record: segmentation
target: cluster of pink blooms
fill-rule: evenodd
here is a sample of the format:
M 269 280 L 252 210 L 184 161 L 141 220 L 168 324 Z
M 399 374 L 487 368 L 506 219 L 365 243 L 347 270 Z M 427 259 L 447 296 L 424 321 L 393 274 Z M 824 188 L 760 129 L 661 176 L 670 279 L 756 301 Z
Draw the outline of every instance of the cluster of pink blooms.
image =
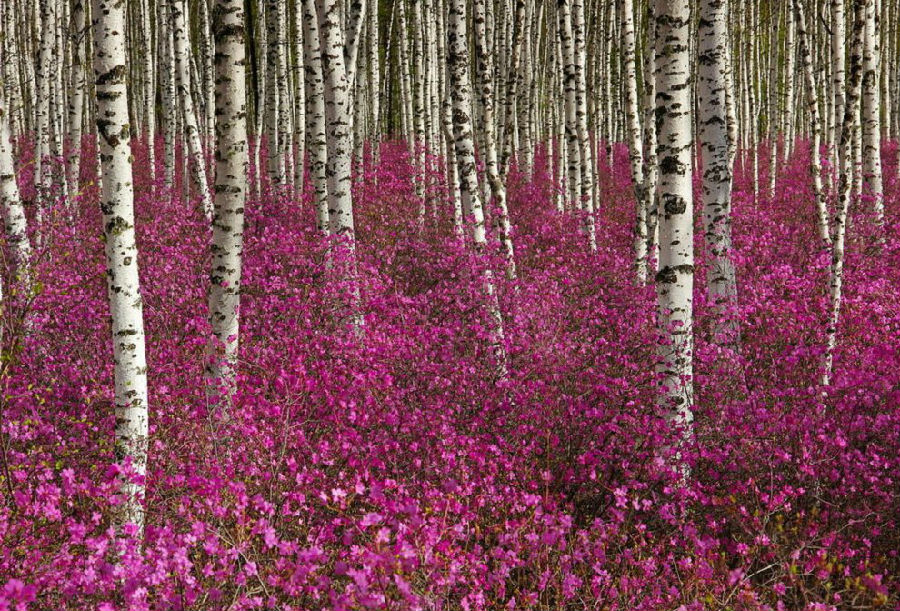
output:
M 739 172 L 734 195 L 734 240 L 739 289 L 740 352 L 724 352 L 712 342 L 714 317 L 705 297 L 704 252 L 699 212 L 696 243 L 694 436 L 681 453 L 689 475 L 668 460 L 678 436 L 655 405 L 655 292 L 633 282 L 632 233 L 634 207 L 625 148 L 615 147 L 615 163 L 599 172 L 598 252 L 590 253 L 572 215 L 556 213 L 544 155 L 530 179 L 514 168 L 508 185 L 519 276 L 516 288 L 497 273 L 510 373 L 498 380 L 473 249 L 453 235 L 451 206 L 433 178 L 425 231 L 418 232 L 413 172 L 402 144 L 387 143 L 379 164 L 355 182 L 355 208 L 364 334 L 344 333 L 343 307 L 326 266 L 326 245 L 316 232 L 311 189 L 302 200 L 274 192 L 248 201 L 238 389 L 229 421 L 211 422 L 201 369 L 207 340 L 208 226 L 194 203 L 151 192 L 146 164 L 136 163 L 136 207 L 150 384 L 150 449 L 143 544 L 120 552 L 113 527 L 120 469 L 113 456 L 112 363 L 100 218 L 93 187 L 86 188 L 73 223 L 61 207 L 48 224 L 49 246 L 34 255 L 39 288 L 22 348 L 0 385 L 0 611 L 49 609 L 508 610 L 813 610 L 900 608 L 900 306 L 900 205 L 897 182 L 887 181 L 886 242 L 878 242 L 865 199 L 853 207 L 834 380 L 824 400 L 819 382 L 826 339 L 828 255 L 818 247 L 806 151 L 782 168 L 775 197 L 753 197 L 748 177 Z M 886 147 L 886 175 L 896 176 L 896 147 Z M 33 199 L 27 167 L 20 177 L 25 199 Z M 503 269 L 500 255 L 486 263 Z

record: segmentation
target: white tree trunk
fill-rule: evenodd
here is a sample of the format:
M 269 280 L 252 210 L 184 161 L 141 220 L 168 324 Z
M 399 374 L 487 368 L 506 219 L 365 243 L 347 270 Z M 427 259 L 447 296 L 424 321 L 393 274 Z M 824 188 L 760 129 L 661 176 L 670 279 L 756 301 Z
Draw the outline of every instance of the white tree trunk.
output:
M 783 100 L 783 124 L 782 128 L 784 140 L 783 153 L 783 159 L 786 161 L 792 157 L 795 137 L 793 126 L 794 122 L 795 62 L 795 42 L 796 23 L 793 8 L 790 4 L 787 8 L 788 16 L 788 27 L 785 46 L 785 92 Z
M 214 74 L 215 70 L 214 47 L 211 18 L 209 11 L 209 0 L 199 0 L 197 3 L 198 7 L 199 35 L 200 58 L 202 59 L 203 77 L 198 83 L 201 94 L 205 115 L 203 121 L 205 126 L 204 135 L 204 146 L 209 147 L 215 131 L 215 89 Z
M 839 166 L 841 160 L 837 159 L 841 125 L 844 114 L 845 98 L 845 57 L 846 25 L 844 0 L 831 0 L 831 65 L 833 100 L 832 105 L 832 112 L 834 119 L 830 127 L 828 146 L 831 152 L 832 164 L 835 168 Z
M 72 19 L 73 31 L 71 36 L 73 50 L 71 72 L 71 93 L 68 107 L 69 153 L 67 157 L 67 177 L 68 191 L 73 197 L 78 194 L 81 162 L 82 132 L 82 123 L 83 119 L 85 78 L 84 63 L 85 59 L 84 52 L 86 43 L 85 32 L 85 14 L 83 0 L 75 0 L 72 11 Z
M 853 35 L 850 59 L 850 73 L 841 131 L 839 150 L 840 168 L 837 209 L 834 215 L 832 227 L 832 253 L 829 284 L 830 310 L 826 330 L 827 338 L 824 371 L 821 384 L 826 387 L 830 384 L 842 296 L 843 273 L 846 231 L 851 193 L 852 176 L 855 171 L 851 147 L 860 109 L 860 95 L 863 67 L 863 40 L 865 36 L 865 16 L 867 0 L 856 0 L 853 24 Z
M 304 46 L 304 61 L 307 108 L 306 113 L 308 146 L 310 157 L 310 171 L 315 193 L 317 228 L 327 236 L 329 232 L 328 193 L 326 166 L 328 158 L 326 136 L 324 89 L 320 51 L 318 19 L 314 0 L 303 0 Z
M 294 43 L 293 47 L 294 59 L 293 73 L 294 77 L 293 91 L 295 96 L 294 111 L 294 142 L 295 146 L 294 161 L 294 192 L 296 199 L 300 198 L 304 190 L 305 165 L 306 153 L 306 120 L 305 116 L 306 102 L 305 67 L 304 50 L 303 17 L 302 3 L 298 3 L 294 10 Z
M 883 225 L 884 216 L 883 185 L 881 155 L 881 124 L 880 119 L 881 105 L 879 79 L 880 47 L 878 40 L 879 34 L 879 19 L 874 0 L 866 0 L 866 18 L 863 42 L 862 115 L 863 175 L 865 187 L 864 192 L 872 201 L 875 220 L 879 226 Z
M 591 251 L 597 251 L 594 212 L 594 157 L 588 123 L 588 115 L 586 73 L 587 69 L 585 46 L 584 0 L 572 0 L 572 9 L 571 13 L 574 51 L 576 87 L 576 128 L 579 148 L 580 172 L 580 206 L 584 215 L 584 230 L 587 236 L 588 244 Z
M 177 111 L 177 103 L 175 85 L 175 65 L 173 36 L 168 12 L 168 3 L 174 0 L 157 0 L 158 22 L 158 40 L 161 90 L 161 106 L 168 111 L 161 114 L 163 137 L 164 182 L 167 191 L 171 194 L 175 185 L 175 138 Z
M 459 173 L 461 199 L 464 213 L 470 221 L 473 241 L 477 252 L 483 254 L 486 247 L 485 222 L 478 188 L 471 114 L 471 92 L 469 80 L 469 63 L 466 27 L 466 0 L 450 0 L 447 34 L 447 60 L 452 101 L 452 116 L 455 152 Z M 491 351 L 499 376 L 506 377 L 507 370 L 503 323 L 491 270 L 485 267 L 482 272 L 482 288 L 485 296 L 487 313 L 490 319 Z
M 373 166 L 377 164 L 380 158 L 381 118 L 381 93 L 380 89 L 381 79 L 381 71 L 379 51 L 380 45 L 380 36 L 378 20 L 378 9 L 377 5 L 369 11 L 368 40 L 368 70 L 369 82 L 371 127 L 369 136 L 370 140 L 370 153 Z
M 658 371 L 661 375 L 660 405 L 666 409 L 671 421 L 689 432 L 693 418 L 693 357 L 692 299 L 694 264 L 693 250 L 691 132 L 690 57 L 688 46 L 690 27 L 690 10 L 688 0 L 656 0 L 656 114 L 659 127 L 658 145 L 660 218 L 659 261 L 656 283 L 659 312 L 658 322 L 663 339 L 660 348 Z
M 31 246 L 27 230 L 26 217 L 15 176 L 16 172 L 9 126 L 9 110 L 4 93 L 0 86 L 0 199 L 5 227 L 6 241 L 10 249 L 13 261 L 13 273 L 23 281 L 26 294 L 30 292 L 30 270 Z
M 655 79 L 656 69 L 655 53 L 656 37 L 656 26 L 652 14 L 648 16 L 645 60 L 643 73 L 644 83 L 644 141 L 645 161 L 644 165 L 645 191 L 648 202 L 647 219 L 647 245 L 648 268 L 655 272 L 658 268 L 659 256 L 659 210 L 658 183 L 659 169 L 657 159 L 657 145 L 658 137 L 656 119 L 656 83 Z
M 279 124 L 280 114 L 280 107 L 287 101 L 280 99 L 279 74 L 279 68 L 283 63 L 281 38 L 280 33 L 280 0 L 267 0 L 265 13 L 267 45 L 266 76 L 266 106 L 265 110 L 267 142 L 267 165 L 269 180 L 272 185 L 282 185 L 285 181 L 285 161 L 281 153 L 281 147 L 280 143 L 281 131 Z
M 736 305 L 737 292 L 734 266 L 731 259 L 731 203 L 732 169 L 727 131 L 726 104 L 726 50 L 729 44 L 727 24 L 728 0 L 700 0 L 701 17 L 699 21 L 698 94 L 699 135 L 703 170 L 702 191 L 704 234 L 708 260 L 707 281 L 710 300 L 717 312 L 714 336 L 718 344 L 732 346 L 738 341 L 738 329 L 735 314 L 726 311 Z
M 418 206 L 418 228 L 421 233 L 425 227 L 427 202 L 425 181 L 426 171 L 426 153 L 427 145 L 425 121 L 425 86 L 423 40 L 423 28 L 421 14 L 421 2 L 417 0 L 411 0 L 412 33 L 412 43 L 413 53 L 411 70 L 412 74 L 411 84 L 412 92 L 414 138 L 413 153 L 415 162 L 413 180 Z
M 170 6 L 176 65 L 176 76 L 188 148 L 193 179 L 200 195 L 202 209 L 208 220 L 212 220 L 213 209 L 206 169 L 206 163 L 196 114 L 194 109 L 189 68 L 190 52 L 188 46 L 185 16 L 185 0 L 170 0 Z
M 811 163 L 810 167 L 816 203 L 816 218 L 819 237 L 825 247 L 829 247 L 831 242 L 827 207 L 822 177 L 821 156 L 821 142 L 822 126 L 818 108 L 818 93 L 813 69 L 811 49 L 806 23 L 805 9 L 803 0 L 794 0 L 794 8 L 797 25 L 797 32 L 800 45 L 800 57 L 806 84 L 807 98 L 807 110 L 810 118 L 811 128 Z
M 43 217 L 52 200 L 52 169 L 50 155 L 52 93 L 51 82 L 53 78 L 53 58 L 55 53 L 54 44 L 55 37 L 54 32 L 56 17 L 56 0 L 40 0 L 41 31 L 39 60 L 37 64 L 36 75 L 38 88 L 36 104 L 37 112 L 37 138 L 35 156 L 35 170 L 34 174 L 38 199 L 36 210 L 36 222 L 37 242 L 39 247 L 43 245 Z
M 570 205 L 577 205 L 580 211 L 582 204 L 579 196 L 580 180 L 580 148 L 578 139 L 576 109 L 577 81 L 569 4 L 568 0 L 563 0 L 557 3 L 558 11 L 558 28 L 563 70 L 565 131 L 568 185 L 567 191 Z
M 507 195 L 505 182 L 499 170 L 496 130 L 493 75 L 494 71 L 493 58 L 487 47 L 485 4 L 484 0 L 473 0 L 473 21 L 475 36 L 474 46 L 477 69 L 485 147 L 484 156 L 485 169 L 494 203 L 498 212 L 500 238 L 504 249 L 507 277 L 513 281 L 516 277 L 516 268 L 507 203 Z
M 145 489 L 148 438 L 148 399 L 144 333 L 134 221 L 132 175 L 125 60 L 125 4 L 117 0 L 94 0 L 92 15 L 94 20 L 94 67 L 102 180 L 100 203 L 103 221 L 114 362 L 116 432 L 116 460 L 130 464 L 135 477 L 125 476 L 122 483 L 123 502 L 116 526 L 121 534 L 126 524 L 135 525 L 140 540 L 144 523 L 143 497 Z
M 338 0 L 325 0 L 319 4 L 319 27 L 325 103 L 327 151 L 328 155 L 327 167 L 329 214 L 331 233 L 346 236 L 352 245 L 354 229 L 351 186 L 351 162 L 352 140 L 349 103 L 350 93 L 344 61 L 344 37 Z
M 337 0 L 323 0 L 319 5 L 319 25 L 326 119 L 326 134 L 328 157 L 326 168 L 328 192 L 328 209 L 331 234 L 337 236 L 342 254 L 338 259 L 341 278 L 346 284 L 345 290 L 350 291 L 348 307 L 351 326 L 358 332 L 364 323 L 359 308 L 360 295 L 357 278 L 351 168 L 353 142 L 350 103 L 351 94 L 345 66 L 343 25 Z
M 156 129 L 155 96 L 156 75 L 154 71 L 155 61 L 153 50 L 150 5 L 149 0 L 141 0 L 139 6 L 141 18 L 141 43 L 144 47 L 141 52 L 143 73 L 143 109 L 145 126 L 144 126 L 148 152 L 148 164 L 150 171 L 152 189 L 155 182 L 152 178 L 156 170 L 156 158 L 155 151 Z M 76 0 L 76 4 L 81 4 L 81 0 Z
M 285 2 L 278 2 L 277 17 L 278 39 L 277 68 L 278 104 L 278 153 L 281 175 L 281 183 L 294 189 L 292 184 L 293 177 L 293 139 L 294 127 L 292 123 L 292 101 L 290 95 L 290 75 L 287 68 L 287 15 Z
M 634 262 L 637 284 L 644 285 L 647 278 L 647 218 L 648 204 L 643 169 L 644 165 L 640 110 L 638 94 L 636 63 L 636 43 L 634 21 L 634 8 L 632 0 L 621 0 L 620 7 L 621 15 L 624 70 L 625 106 L 629 143 L 629 159 L 636 205 L 636 211 L 634 235 Z
M 218 398 L 217 403 L 221 408 L 228 407 L 234 389 L 239 340 L 239 315 L 245 202 L 247 198 L 248 148 L 247 144 L 244 16 L 242 0 L 215 0 L 213 32 L 215 42 L 216 169 L 215 176 L 215 194 L 211 249 L 212 259 L 209 312 L 213 335 L 206 373 L 210 388 Z

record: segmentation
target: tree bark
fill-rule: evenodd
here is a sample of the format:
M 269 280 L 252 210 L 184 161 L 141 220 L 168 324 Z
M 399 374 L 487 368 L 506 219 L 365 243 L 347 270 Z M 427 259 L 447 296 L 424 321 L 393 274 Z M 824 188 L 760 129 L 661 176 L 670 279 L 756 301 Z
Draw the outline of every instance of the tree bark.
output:
M 246 203 L 248 164 L 245 61 L 243 0 L 216 0 L 212 14 L 215 45 L 215 106 L 216 116 L 215 195 L 212 227 L 209 317 L 213 333 L 206 376 L 217 406 L 221 409 L 229 407 L 235 386 L 235 375 L 239 343 L 239 321 L 244 221 L 244 207 Z
M 145 489 L 148 437 L 148 401 L 144 330 L 134 223 L 132 172 L 125 57 L 125 4 L 117 0 L 94 0 L 92 15 L 94 20 L 94 69 L 102 181 L 100 200 L 103 222 L 114 363 L 116 432 L 115 453 L 117 461 L 127 464 L 130 472 L 122 477 L 123 503 L 115 525 L 121 535 L 125 535 L 125 525 L 135 526 L 137 541 L 142 537 L 144 522 L 143 498 Z
M 471 93 L 469 79 L 469 62 L 466 26 L 466 0 L 450 0 L 447 34 L 447 62 L 451 92 L 454 147 L 458 167 L 463 210 L 471 225 L 472 239 L 478 254 L 483 256 L 486 246 L 485 226 L 477 179 L 471 115 Z M 481 272 L 481 280 L 489 322 L 491 349 L 494 365 L 500 377 L 506 377 L 507 370 L 503 323 L 491 269 L 484 267 Z
M 806 86 L 807 100 L 807 110 L 811 127 L 811 153 L 810 172 L 812 177 L 816 208 L 816 217 L 818 234 L 825 248 L 830 247 L 831 242 L 827 206 L 822 178 L 821 155 L 821 141 L 822 127 L 818 107 L 818 95 L 812 61 L 811 47 L 806 25 L 805 9 L 803 0 L 794 0 L 794 9 L 796 17 L 797 31 L 800 47 L 800 57 Z
M 690 56 L 688 46 L 690 27 L 690 10 L 688 0 L 655 0 L 656 42 L 656 107 L 658 146 L 660 216 L 659 269 L 656 275 L 659 327 L 661 336 L 658 371 L 661 385 L 659 397 L 660 406 L 665 409 L 672 424 L 684 428 L 686 435 L 691 430 L 693 418 L 693 365 L 692 291 L 694 275 L 691 140 Z
M 306 112 L 308 146 L 310 153 L 310 172 L 315 193 L 317 228 L 324 234 L 329 235 L 328 191 L 326 169 L 328 157 L 327 151 L 325 115 L 324 86 L 321 63 L 318 18 L 316 13 L 315 0 L 303 0 L 304 46 L 304 63 L 307 107 Z
M 208 220 L 212 221 L 213 207 L 206 170 L 206 164 L 197 117 L 191 92 L 191 83 L 189 66 L 190 54 L 187 37 L 185 14 L 185 0 L 170 0 L 170 7 L 176 66 L 176 78 L 184 123 L 193 179 L 201 199 L 201 208 Z
M 880 228 L 884 222 L 884 201 L 881 156 L 881 124 L 880 120 L 881 106 L 879 78 L 880 48 L 879 41 L 879 19 L 874 0 L 865 0 L 865 28 L 863 42 L 862 113 L 863 178 L 865 186 L 864 193 L 871 199 L 875 221 Z
M 727 312 L 736 306 L 737 294 L 735 271 L 731 258 L 731 191 L 733 178 L 727 130 L 726 105 L 726 50 L 729 44 L 727 24 L 728 0 L 701 0 L 699 24 L 698 89 L 699 138 L 701 142 L 701 157 L 703 169 L 701 196 L 703 208 L 704 234 L 708 260 L 707 281 L 710 300 L 716 310 L 715 341 L 724 346 L 735 347 L 738 340 L 738 325 L 734 312 Z

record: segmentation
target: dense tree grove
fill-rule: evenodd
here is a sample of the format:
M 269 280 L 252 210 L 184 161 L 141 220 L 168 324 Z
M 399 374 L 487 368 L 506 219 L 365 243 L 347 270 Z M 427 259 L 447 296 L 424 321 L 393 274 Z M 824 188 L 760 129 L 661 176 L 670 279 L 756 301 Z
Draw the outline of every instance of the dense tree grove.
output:
M 0 0 L 0 549 L 0 611 L 40 609 L 519 610 L 818 611 L 900 609 L 900 40 L 899 0 Z

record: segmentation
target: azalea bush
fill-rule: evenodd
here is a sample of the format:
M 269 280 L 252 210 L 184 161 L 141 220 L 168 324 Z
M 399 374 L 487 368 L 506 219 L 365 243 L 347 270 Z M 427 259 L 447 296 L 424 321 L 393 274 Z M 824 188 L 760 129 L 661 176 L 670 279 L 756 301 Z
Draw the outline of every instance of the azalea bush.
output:
M 0 611 L 37 609 L 520 610 L 802 610 L 900 608 L 900 347 L 900 246 L 898 184 L 887 183 L 885 241 L 880 241 L 865 196 L 854 204 L 832 386 L 819 386 L 826 337 L 828 256 L 818 247 L 806 147 L 779 172 L 775 197 L 753 196 L 750 177 L 739 167 L 734 196 L 735 261 L 738 273 L 740 341 L 737 351 L 713 344 L 714 310 L 706 300 L 702 231 L 696 215 L 695 422 L 687 443 L 656 407 L 654 286 L 636 286 L 631 249 L 634 202 L 625 147 L 616 145 L 611 168 L 601 158 L 596 254 L 587 251 L 576 215 L 557 213 L 545 155 L 540 154 L 531 177 L 513 167 L 509 187 L 519 278 L 507 281 L 488 209 L 492 249 L 481 258 L 455 233 L 439 160 L 430 162 L 427 226 L 418 232 L 413 170 L 402 143 L 391 142 L 353 183 L 364 331 L 348 332 L 341 286 L 329 269 L 329 245 L 315 230 L 311 188 L 301 198 L 271 188 L 248 203 L 238 389 L 227 418 L 212 417 L 203 381 L 209 229 L 194 200 L 150 182 L 145 149 L 136 146 L 137 225 L 150 380 L 150 448 L 144 541 L 122 550 L 113 530 L 120 478 L 128 469 L 113 453 L 112 363 L 94 156 L 86 153 L 82 191 L 73 208 L 57 207 L 45 222 L 46 245 L 36 253 L 36 296 L 6 294 L 0 396 Z M 497 271 L 509 366 L 504 377 L 493 363 L 478 270 L 487 264 Z M 28 166 L 18 176 L 25 201 L 34 201 Z M 887 146 L 885 175 L 896 177 L 896 146 Z

